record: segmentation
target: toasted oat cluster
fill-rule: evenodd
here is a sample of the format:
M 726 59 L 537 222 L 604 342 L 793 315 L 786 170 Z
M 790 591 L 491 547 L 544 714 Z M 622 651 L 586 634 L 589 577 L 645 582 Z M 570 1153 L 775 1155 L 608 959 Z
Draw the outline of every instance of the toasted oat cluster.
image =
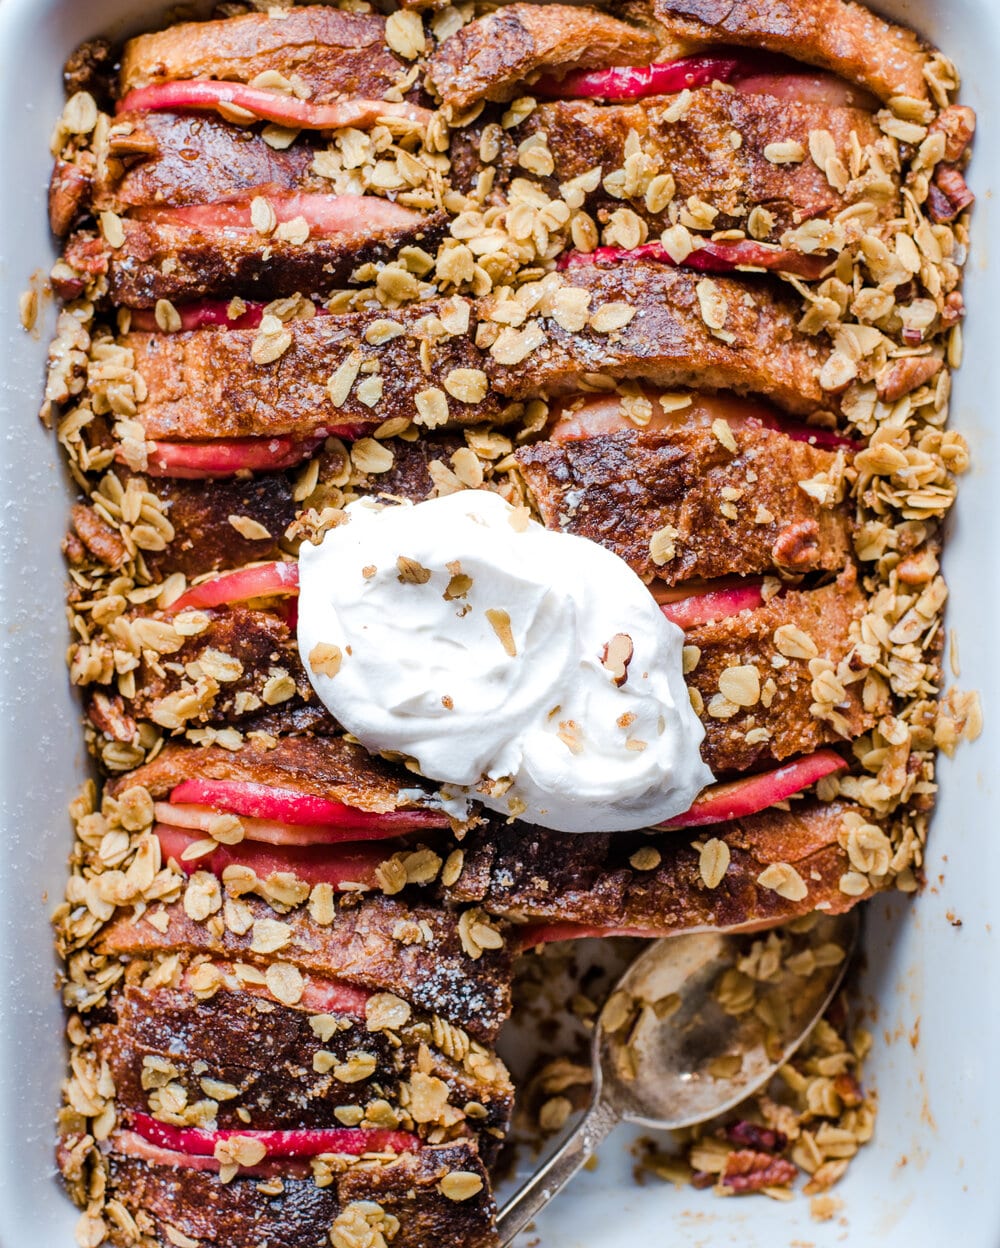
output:
M 408 4 L 384 17 L 363 0 L 337 6 L 223 3 L 209 20 L 175 24 L 116 46 L 96 38 L 66 63 L 67 104 L 54 132 L 50 215 L 62 251 L 50 279 L 61 304 L 41 413 L 64 447 L 77 491 L 68 535 L 70 666 L 98 776 L 75 803 L 70 884 L 55 918 L 73 1054 L 60 1123 L 59 1168 L 80 1207 L 82 1248 L 267 1242 L 268 1248 L 422 1248 L 495 1244 L 490 1172 L 510 1123 L 514 1089 L 494 1042 L 511 1009 L 513 967 L 530 984 L 545 962 L 530 950 L 583 935 L 763 929 L 719 994 L 725 1009 L 767 1015 L 778 970 L 810 975 L 794 937 L 816 912 L 839 913 L 885 889 L 919 889 L 937 752 L 979 733 L 978 697 L 945 684 L 941 530 L 969 452 L 947 420 L 952 371 L 961 363 L 969 208 L 965 170 L 975 123 L 948 57 L 851 0 L 736 1 L 714 20 L 690 0 L 618 6 Z M 612 835 L 552 833 L 475 809 L 460 821 L 404 759 L 368 755 L 318 701 L 296 645 L 297 549 L 343 522 L 344 506 L 364 496 L 417 502 L 467 489 L 493 491 L 548 527 L 599 542 L 633 568 L 684 636 L 684 674 L 716 783 L 669 826 Z M 833 1186 L 873 1128 L 874 1108 L 859 1079 L 867 1042 L 838 1002 L 773 1085 L 724 1122 L 690 1134 L 676 1155 L 649 1144 L 640 1171 L 729 1193 L 790 1194 L 802 1173 L 817 1217 L 834 1216 Z M 547 1132 L 561 1128 L 588 1080 L 566 1053 L 528 1088 Z M 596 1003 L 579 992 L 574 1010 L 584 1026 Z

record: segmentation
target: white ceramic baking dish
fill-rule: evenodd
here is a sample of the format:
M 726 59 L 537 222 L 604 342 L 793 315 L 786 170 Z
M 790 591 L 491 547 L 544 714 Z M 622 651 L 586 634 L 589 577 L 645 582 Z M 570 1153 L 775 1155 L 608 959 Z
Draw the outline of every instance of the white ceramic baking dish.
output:
M 1000 454 L 993 403 L 1000 397 L 1000 356 L 995 339 L 1000 301 L 1000 259 L 992 249 L 993 194 L 1000 168 L 995 118 L 1000 114 L 1000 7 L 995 0 L 893 0 L 879 8 L 923 32 L 956 60 L 981 123 L 971 181 L 979 196 L 967 288 L 966 364 L 957 380 L 952 420 L 972 443 L 973 467 L 961 490 L 945 564 L 953 596 L 947 621 L 960 640 L 961 685 L 981 690 L 987 726 L 981 740 L 940 764 L 941 799 L 934 819 L 925 893 L 914 903 L 883 899 L 869 906 L 864 989 L 878 1040 L 865 1072 L 880 1101 L 877 1134 L 834 1193 L 845 1201 L 841 1216 L 820 1226 L 811 1220 L 806 1199 L 779 1205 L 760 1198 L 719 1200 L 709 1194 L 633 1182 L 627 1132 L 604 1145 L 596 1171 L 582 1175 L 539 1223 L 543 1248 L 615 1248 L 667 1244 L 781 1248 L 785 1245 L 879 1244 L 885 1248 L 996 1248 L 1000 1241 L 1000 962 L 993 916 L 999 919 L 1000 841 L 994 826 L 1000 767 L 1000 588 Z M 50 129 L 62 106 L 61 65 L 82 39 L 153 25 L 164 6 L 138 0 L 0 0 L 0 321 L 3 440 L 0 486 L 3 563 L 0 587 L 0 765 L 3 832 L 0 844 L 0 1248 L 71 1248 L 75 1213 L 58 1186 L 52 1158 L 53 1125 L 64 1058 L 48 914 L 63 888 L 70 835 L 65 806 L 87 772 L 76 705 L 65 674 L 64 573 L 59 547 L 72 494 L 53 439 L 35 419 L 55 309 L 44 301 L 35 336 L 25 335 L 18 322 L 18 296 L 55 256 L 46 221 Z

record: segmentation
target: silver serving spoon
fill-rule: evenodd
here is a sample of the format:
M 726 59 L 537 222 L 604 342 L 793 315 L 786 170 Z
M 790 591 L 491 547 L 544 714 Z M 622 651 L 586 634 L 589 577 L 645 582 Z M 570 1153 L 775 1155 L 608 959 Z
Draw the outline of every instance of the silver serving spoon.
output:
M 723 1008 L 717 996 L 726 994 L 725 976 L 748 951 L 746 938 L 711 932 L 656 940 L 635 959 L 607 1000 L 595 1029 L 592 1048 L 593 1090 L 589 1110 L 559 1149 L 498 1213 L 499 1242 L 505 1248 L 579 1170 L 613 1128 L 623 1121 L 655 1129 L 677 1129 L 706 1121 L 734 1107 L 767 1082 L 801 1044 L 841 984 L 860 927 L 856 910 L 840 916 L 817 915 L 794 926 L 792 969 L 779 969 L 772 951 L 773 968 L 754 967 L 758 974 L 774 968 L 774 977 L 753 980 L 769 1004 L 766 1025 L 752 1007 L 735 1014 Z M 737 975 L 735 989 L 746 988 L 746 978 Z

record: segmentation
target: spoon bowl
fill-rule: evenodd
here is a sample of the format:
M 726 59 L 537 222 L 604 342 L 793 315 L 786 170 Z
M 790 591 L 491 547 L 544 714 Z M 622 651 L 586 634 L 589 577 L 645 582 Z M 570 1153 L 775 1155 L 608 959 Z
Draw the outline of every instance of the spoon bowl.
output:
M 708 932 L 659 939 L 646 947 L 626 970 L 600 1012 L 592 1044 L 593 1086 L 590 1108 L 560 1148 L 500 1211 L 497 1224 L 501 1245 L 506 1246 L 574 1176 L 603 1139 L 621 1121 L 652 1129 L 675 1129 L 706 1122 L 734 1108 L 763 1085 L 799 1047 L 828 1006 L 843 979 L 861 924 L 856 910 L 836 917 L 815 913 L 782 928 L 782 939 L 764 935 L 749 948 L 745 936 Z

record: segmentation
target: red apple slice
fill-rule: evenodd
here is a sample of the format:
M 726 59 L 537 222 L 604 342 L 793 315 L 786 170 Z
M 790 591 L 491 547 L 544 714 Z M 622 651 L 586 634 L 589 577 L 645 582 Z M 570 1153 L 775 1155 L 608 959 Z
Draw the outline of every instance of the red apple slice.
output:
M 662 612 L 666 618 L 684 630 L 706 623 L 726 618 L 747 610 L 754 610 L 763 605 L 763 578 L 733 578 L 733 583 L 703 592 L 694 592 L 668 600 L 662 599 L 654 588 L 654 597 L 658 598 Z M 665 587 L 664 597 L 675 592 Z
M 875 109 L 879 104 L 870 94 L 833 74 L 807 66 L 787 57 L 741 48 L 728 48 L 644 66 L 620 67 L 570 72 L 562 76 L 546 75 L 532 86 L 532 95 L 554 98 L 591 98 L 619 102 L 675 93 L 710 85 L 716 81 L 729 84 L 743 94 L 764 94 L 804 104 Z
M 368 990 L 337 980 L 322 978 L 310 974 L 305 977 L 302 996 L 294 1008 L 310 1013 L 326 1013 L 364 1019 L 366 1003 L 372 994 Z M 247 981 L 237 975 L 230 963 L 212 962 L 223 976 L 223 990 L 245 992 L 277 1001 L 266 985 Z M 181 987 L 190 990 L 195 971 L 188 969 L 181 980 Z
M 346 1128 L 275 1130 L 223 1130 L 211 1131 L 195 1128 L 181 1128 L 161 1122 L 149 1115 L 138 1113 L 132 1116 L 132 1128 L 140 1136 L 156 1146 L 175 1152 L 195 1156 L 213 1156 L 216 1145 L 220 1142 L 235 1137 L 252 1139 L 265 1147 L 269 1158 L 307 1158 L 334 1153 L 357 1156 L 370 1152 L 377 1153 L 386 1152 L 403 1153 L 420 1148 L 420 1139 L 411 1133 L 374 1128 Z
M 830 259 L 825 255 L 806 255 L 801 252 L 745 239 L 737 241 L 719 241 L 705 240 L 682 261 L 674 261 L 661 242 L 653 241 L 632 249 L 616 247 L 598 247 L 591 253 L 572 251 L 562 254 L 557 265 L 560 270 L 593 265 L 605 267 L 645 260 L 717 274 L 733 272 L 741 266 L 789 273 L 807 280 L 816 280 L 830 266 Z
M 231 301 L 214 299 L 204 299 L 174 306 L 180 318 L 182 331 L 189 331 L 212 325 L 235 329 L 252 329 L 258 327 L 264 314 L 265 303 L 258 301 L 244 301 L 244 310 L 235 317 L 229 315 Z M 132 309 L 130 326 L 132 330 L 142 332 L 159 332 L 160 328 L 156 321 L 155 312 L 150 309 Z M 326 310 L 317 308 L 317 315 L 325 314 Z
M 242 471 L 277 471 L 292 467 L 308 458 L 327 436 L 324 430 L 321 435 L 299 440 L 286 436 L 221 439 L 205 442 L 177 442 L 155 441 L 148 445 L 148 472 L 150 476 L 183 479 L 208 479 L 231 476 Z M 117 457 L 121 462 L 123 455 L 119 450 Z
M 212 1156 L 197 1155 L 175 1151 L 155 1145 L 134 1130 L 119 1130 L 111 1137 L 111 1147 L 116 1154 L 139 1159 L 154 1167 L 219 1173 L 222 1164 Z M 241 1178 L 269 1178 L 273 1177 L 305 1179 L 311 1177 L 311 1163 L 306 1160 L 266 1160 L 253 1167 L 241 1167 L 239 1173 Z
M 334 830 L 367 831 L 381 835 L 449 826 L 449 820 L 443 812 L 424 809 L 400 809 L 384 812 L 365 811 L 336 800 L 251 781 L 189 779 L 171 790 L 170 801 L 176 804 L 188 803 L 211 807 L 244 816 L 294 825 L 316 826 Z
M 227 106 L 253 113 L 255 119 L 273 122 L 289 128 L 328 130 L 352 127 L 364 129 L 373 125 L 381 118 L 399 118 L 427 124 L 432 116 L 430 110 L 407 103 L 394 103 L 358 98 L 325 104 L 314 104 L 280 92 L 241 83 L 210 80 L 180 80 L 149 85 L 129 92 L 116 106 L 116 112 L 151 111 L 217 111 L 226 116 Z
M 529 924 L 518 930 L 518 943 L 522 951 L 531 949 L 538 945 L 555 942 L 588 938 L 628 937 L 647 939 L 655 939 L 663 936 L 665 932 L 654 929 L 630 928 L 605 928 L 569 922 L 543 923 Z
M 613 394 L 593 395 L 564 400 L 561 405 L 553 404 L 553 421 L 549 433 L 549 440 L 558 444 L 619 432 L 651 432 L 712 424 L 717 418 L 726 421 L 734 431 L 756 425 L 779 432 L 793 440 L 807 442 L 821 449 L 858 451 L 865 443 L 832 430 L 806 424 L 777 411 L 760 401 L 729 395 L 690 394 L 691 402 L 684 408 L 662 408 L 655 390 L 646 394 L 654 406 L 650 422 L 640 428 L 624 414 L 619 396 Z
M 687 812 L 656 826 L 660 829 L 668 830 L 702 826 L 745 817 L 759 812 L 811 786 L 821 779 L 847 768 L 847 764 L 841 755 L 830 749 L 822 749 L 796 759 L 774 770 L 750 776 L 708 788 L 698 797 Z
M 667 62 L 659 62 L 644 66 L 611 67 L 597 70 L 571 71 L 562 77 L 547 74 L 533 85 L 532 92 L 536 95 L 559 98 L 596 98 L 611 101 L 635 100 L 649 96 L 670 94 L 707 85 L 717 81 L 728 83 L 734 76 L 745 53 L 734 50 L 730 55 L 695 55 Z
M 274 190 L 262 185 L 255 193 L 268 199 L 279 223 L 301 218 L 306 221 L 312 238 L 328 238 L 346 234 L 400 231 L 418 227 L 422 219 L 421 213 L 380 197 L 365 195 L 341 195 Z M 166 207 L 144 207 L 133 210 L 131 215 L 138 219 L 160 223 L 186 226 L 209 231 L 216 230 L 256 232 L 251 219 L 251 195 L 236 199 L 206 204 Z
M 159 841 L 163 861 L 174 860 L 185 874 L 190 875 L 198 871 L 207 871 L 221 878 L 227 866 L 249 867 L 263 881 L 275 874 L 289 873 L 311 886 L 328 882 L 336 892 L 351 891 L 351 886 L 374 888 L 378 884 L 376 870 L 387 854 L 376 845 L 360 847 L 306 846 L 271 847 L 247 841 L 232 846 L 220 845 L 205 855 L 187 860 L 183 855 L 189 847 L 205 838 L 188 830 L 158 823 L 153 827 Z
M 260 598 L 265 598 L 277 595 L 297 595 L 299 591 L 299 570 L 297 561 L 275 561 L 246 567 L 211 578 L 190 588 L 172 603 L 167 610 L 173 613 L 190 609 L 209 609 Z
M 412 831 L 413 820 L 400 819 L 397 824 L 389 823 L 354 827 L 355 821 L 349 820 L 342 826 L 326 824 L 313 824 L 305 825 L 241 816 L 245 842 L 278 846 L 314 846 L 355 843 L 394 838 Z M 184 805 L 159 802 L 154 807 L 155 817 L 159 822 L 178 828 L 210 834 L 214 822 L 222 812 L 217 808 L 200 805 Z

